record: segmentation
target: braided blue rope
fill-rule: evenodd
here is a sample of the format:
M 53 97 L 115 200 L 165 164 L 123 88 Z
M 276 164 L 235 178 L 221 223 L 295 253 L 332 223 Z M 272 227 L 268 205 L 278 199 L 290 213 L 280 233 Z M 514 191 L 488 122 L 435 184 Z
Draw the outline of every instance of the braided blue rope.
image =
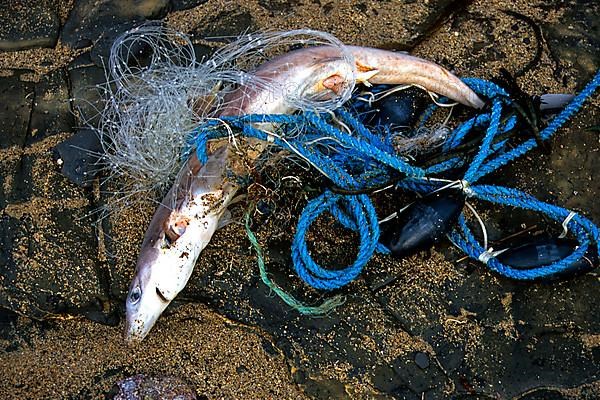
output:
M 349 196 L 337 196 L 327 190 L 320 196 L 310 201 L 301 214 L 292 246 L 292 258 L 297 275 L 314 288 L 326 290 L 331 290 L 339 288 L 349 283 L 358 276 L 378 246 L 379 227 L 376 213 L 367 195 Z M 325 269 L 314 262 L 310 255 L 305 238 L 310 225 L 325 211 L 329 211 L 333 215 L 344 225 L 358 231 L 360 238 L 360 245 L 357 258 L 353 264 L 343 269 L 337 270 Z M 347 213 L 343 212 L 338 208 L 340 202 L 345 202 Z
M 398 183 L 397 187 L 425 194 L 440 187 L 440 182 L 429 180 L 425 177 L 465 165 L 465 160 L 456 157 L 424 169 L 413 166 L 394 152 L 390 129 L 382 129 L 382 136 L 372 132 L 354 115 L 344 110 L 336 110 L 335 116 L 307 112 L 297 115 L 248 115 L 223 118 L 219 121 L 211 120 L 199 127 L 192 135 L 188 152 L 195 147 L 200 162 L 206 160 L 206 141 L 227 135 L 220 127 L 224 122 L 246 136 L 265 140 L 270 139 L 275 144 L 299 155 L 328 177 L 339 187 L 350 190 L 365 189 L 387 181 L 395 174 L 401 173 L 407 177 Z M 376 212 L 367 195 L 341 195 L 327 191 L 308 203 L 300 216 L 292 248 L 292 257 L 297 274 L 308 284 L 318 289 L 333 290 L 348 284 L 358 276 L 375 251 L 386 252 L 386 248 L 378 243 L 379 229 Z M 515 189 L 486 185 L 474 185 L 478 180 L 526 153 L 537 146 L 537 141 L 529 139 L 512 149 L 504 151 L 507 139 L 494 144 L 494 140 L 500 134 L 514 128 L 517 121 L 515 116 L 511 116 L 502 124 L 503 108 L 511 103 L 508 93 L 496 84 L 479 79 L 470 78 L 464 80 L 475 92 L 491 100 L 491 112 L 478 115 L 462 124 L 450 134 L 442 150 L 446 152 L 459 146 L 472 129 L 488 126 L 478 152 L 469 165 L 463 179 L 468 195 L 492 203 L 522 208 L 545 214 L 559 223 L 571 213 L 562 208 L 544 203 Z M 345 227 L 359 233 L 360 243 L 355 263 L 342 269 L 326 269 L 313 262 L 306 242 L 306 233 L 314 221 L 326 211 Z M 519 270 L 502 265 L 495 259 L 486 260 L 489 267 L 497 273 L 514 279 L 531 280 L 561 271 L 584 254 L 592 243 L 600 250 L 598 228 L 590 221 L 577 214 L 567 225 L 581 244 L 575 252 L 558 263 L 530 270 Z M 600 85 L 600 70 L 594 78 L 541 133 L 542 139 L 548 139 L 575 113 Z M 450 234 L 453 241 L 470 257 L 478 259 L 487 251 L 477 241 L 467 225 L 465 218 L 461 213 L 458 225 Z M 279 137 L 272 137 L 252 125 L 258 123 L 267 123 L 278 126 Z M 431 105 L 420 120 L 424 125 L 436 108 Z M 352 132 L 344 132 L 334 125 L 334 118 L 349 127 Z M 302 126 L 302 134 L 291 134 L 298 126 Z
M 598 71 L 594 77 L 578 95 L 549 123 L 547 127 L 540 132 L 540 136 L 543 140 L 547 140 L 571 118 L 575 114 L 579 111 L 585 102 L 597 89 L 600 85 L 600 71 Z M 479 179 L 520 157 L 537 146 L 537 142 L 533 139 L 529 139 L 514 149 L 491 160 L 485 164 L 474 178 Z
M 567 219 L 572 212 L 563 208 L 542 202 L 533 197 L 515 189 L 486 185 L 471 185 L 478 180 L 531 150 L 538 144 L 534 139 L 530 139 L 513 149 L 485 162 L 484 161 L 492 152 L 486 145 L 491 142 L 498 132 L 496 128 L 499 124 L 491 122 L 479 152 L 465 175 L 464 180 L 469 183 L 469 195 L 478 199 L 497 204 L 521 208 L 544 214 L 553 220 L 561 223 Z M 596 250 L 600 255 L 600 238 L 598 228 L 589 220 L 579 215 L 575 215 L 569 222 L 567 226 L 576 237 L 579 244 L 578 248 L 567 257 L 552 264 L 526 270 L 520 270 L 501 264 L 497 259 L 493 258 L 489 250 L 482 247 L 468 228 L 464 217 L 461 213 L 458 226 L 449 235 L 452 241 L 468 255 L 472 258 L 482 261 L 497 273 L 515 280 L 533 280 L 553 275 L 566 270 L 575 262 L 583 257 L 590 245 L 596 243 Z M 577 112 L 600 85 L 600 70 L 592 80 L 548 125 L 540 134 L 542 140 L 547 140 L 572 116 Z M 492 120 L 496 119 L 492 110 Z
M 469 256 L 485 263 L 494 271 L 506 277 L 517 280 L 532 280 L 547 277 L 566 270 L 575 262 L 583 257 L 592 243 L 596 242 L 596 248 L 600 253 L 600 238 L 598 229 L 592 222 L 580 215 L 575 215 L 566 226 L 576 237 L 580 245 L 574 252 L 565 258 L 553 264 L 525 270 L 516 269 L 502 264 L 489 254 L 489 250 L 482 247 L 471 232 L 465 221 L 464 215 L 460 214 L 458 226 L 450 234 L 451 240 Z M 475 197 L 495 203 L 517 207 L 543 213 L 558 222 L 562 222 L 571 214 L 568 210 L 542 202 L 529 195 L 515 189 L 485 185 L 479 185 L 471 187 Z

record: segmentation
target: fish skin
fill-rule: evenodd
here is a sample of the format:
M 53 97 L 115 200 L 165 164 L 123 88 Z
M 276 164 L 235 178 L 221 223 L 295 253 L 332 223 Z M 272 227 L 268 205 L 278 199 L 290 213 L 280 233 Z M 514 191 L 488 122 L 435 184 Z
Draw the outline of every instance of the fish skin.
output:
M 358 69 L 367 72 L 376 71 L 368 81 L 372 84 L 389 84 L 398 85 L 411 84 L 420 86 L 431 92 L 440 94 L 469 107 L 480 109 L 485 105 L 478 95 L 456 76 L 444 68 L 430 61 L 404 53 L 377 49 L 353 46 L 348 46 L 354 57 Z

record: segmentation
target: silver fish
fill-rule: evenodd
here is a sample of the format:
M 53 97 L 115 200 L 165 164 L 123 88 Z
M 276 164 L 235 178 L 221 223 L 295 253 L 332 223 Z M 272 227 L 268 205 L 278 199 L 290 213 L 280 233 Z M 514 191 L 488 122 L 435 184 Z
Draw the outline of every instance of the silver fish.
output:
M 200 253 L 206 246 L 219 225 L 219 221 L 239 187 L 225 176 L 229 166 L 227 147 L 223 146 L 209 156 L 207 164 L 201 167 L 195 153 L 190 157 L 171 190 L 157 210 L 150 224 L 142 245 L 135 272 L 126 301 L 126 341 L 141 341 L 148 333 L 160 315 L 187 283 Z M 349 65 L 335 47 L 321 46 L 292 51 L 263 64 L 252 74 L 260 84 L 247 84 L 228 94 L 219 115 L 226 116 L 258 113 L 271 114 L 292 112 L 306 99 L 317 101 L 335 98 L 355 82 L 366 84 L 415 84 L 471 107 L 481 108 L 484 102 L 459 79 L 441 66 L 425 60 L 405 54 L 370 48 L 350 46 L 346 47 L 354 58 L 354 65 Z

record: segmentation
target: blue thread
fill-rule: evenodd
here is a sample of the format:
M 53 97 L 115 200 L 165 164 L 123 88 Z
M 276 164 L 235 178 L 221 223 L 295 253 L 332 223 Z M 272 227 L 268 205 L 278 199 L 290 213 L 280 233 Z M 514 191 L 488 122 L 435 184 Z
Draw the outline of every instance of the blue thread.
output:
M 465 165 L 465 160 L 456 157 L 424 169 L 413 166 L 406 160 L 395 153 L 392 144 L 392 132 L 385 128 L 373 133 L 351 113 L 344 110 L 336 110 L 335 117 L 351 129 L 350 133 L 339 129 L 331 115 L 307 112 L 296 115 L 244 115 L 208 121 L 192 133 L 186 155 L 195 147 L 199 160 L 206 161 L 206 144 L 209 139 L 224 137 L 227 133 L 219 127 L 224 122 L 245 136 L 266 140 L 268 135 L 251 124 L 268 123 L 278 126 L 279 137 L 272 137 L 273 143 L 301 156 L 327 176 L 338 187 L 350 190 L 358 190 L 376 186 L 401 173 L 407 177 L 399 182 L 396 187 L 427 194 L 443 185 L 439 182 L 427 180 L 427 176 L 440 173 Z M 378 243 L 379 227 L 374 207 L 367 195 L 339 195 L 327 191 L 309 202 L 301 214 L 292 246 L 292 256 L 296 272 L 308 284 L 318 289 L 331 290 L 346 285 L 358 276 L 375 251 L 386 252 L 385 247 Z M 541 213 L 560 223 L 570 214 L 568 210 L 542 202 L 515 189 L 486 185 L 474 185 L 478 180 L 526 153 L 537 146 L 537 141 L 529 139 L 512 149 L 506 150 L 507 139 L 494 143 L 498 135 L 516 127 L 516 117 L 512 116 L 502 125 L 502 109 L 511 103 L 508 93 L 496 84 L 479 79 L 471 78 L 464 80 L 474 91 L 490 100 L 491 112 L 478 115 L 463 123 L 450 134 L 443 148 L 443 153 L 456 148 L 474 128 L 487 127 L 478 152 L 469 165 L 464 176 L 469 195 L 491 203 L 522 208 Z M 329 270 L 317 265 L 310 255 L 305 238 L 309 227 L 323 212 L 328 212 L 345 227 L 359 233 L 360 244 L 355 262 L 343 269 Z M 568 224 L 569 229 L 576 237 L 580 245 L 572 254 L 556 263 L 531 270 L 518 270 L 501 264 L 493 257 L 486 264 L 495 272 L 513 279 L 528 280 L 546 276 L 565 269 L 584 255 L 589 246 L 594 244 L 600 254 L 599 230 L 593 223 L 577 214 Z M 542 140 L 548 139 L 575 113 L 600 85 L 600 70 L 593 79 L 548 125 L 541 133 Z M 450 234 L 452 241 L 472 258 L 477 259 L 486 251 L 476 240 L 461 213 L 458 225 Z M 437 107 L 433 104 L 424 113 L 420 120 L 421 127 L 427 122 Z M 292 134 L 300 125 L 303 134 Z M 356 105 L 355 111 L 362 108 Z

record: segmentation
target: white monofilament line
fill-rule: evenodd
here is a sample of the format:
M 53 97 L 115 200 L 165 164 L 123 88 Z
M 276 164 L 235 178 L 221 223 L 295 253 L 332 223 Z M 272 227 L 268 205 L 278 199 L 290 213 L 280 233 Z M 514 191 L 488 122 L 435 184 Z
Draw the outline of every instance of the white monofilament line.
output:
M 308 30 L 298 30 L 286 32 L 270 32 L 242 36 L 232 43 L 217 50 L 211 58 L 198 62 L 195 57 L 192 43 L 185 34 L 154 24 L 147 24 L 130 31 L 118 38 L 112 47 L 108 65 L 110 78 L 105 87 L 106 107 L 101 113 L 99 130 L 103 152 L 102 158 L 109 176 L 121 178 L 113 202 L 118 209 L 136 198 L 135 193 L 145 193 L 159 197 L 177 175 L 182 163 L 181 158 L 191 132 L 200 124 L 219 115 L 218 109 L 200 111 L 194 108 L 196 99 L 211 98 L 221 109 L 227 106 L 223 98 L 238 84 L 256 88 L 266 87 L 269 83 L 247 72 L 267 60 L 269 55 L 288 51 L 291 45 L 311 46 L 326 45 L 338 47 L 350 65 L 354 65 L 352 57 L 339 40 L 327 33 Z M 351 86 L 341 96 L 330 99 L 289 98 L 292 108 L 323 111 L 337 108 L 351 96 Z M 228 128 L 228 139 L 235 145 L 235 134 Z M 216 94 L 215 87 L 224 87 Z

